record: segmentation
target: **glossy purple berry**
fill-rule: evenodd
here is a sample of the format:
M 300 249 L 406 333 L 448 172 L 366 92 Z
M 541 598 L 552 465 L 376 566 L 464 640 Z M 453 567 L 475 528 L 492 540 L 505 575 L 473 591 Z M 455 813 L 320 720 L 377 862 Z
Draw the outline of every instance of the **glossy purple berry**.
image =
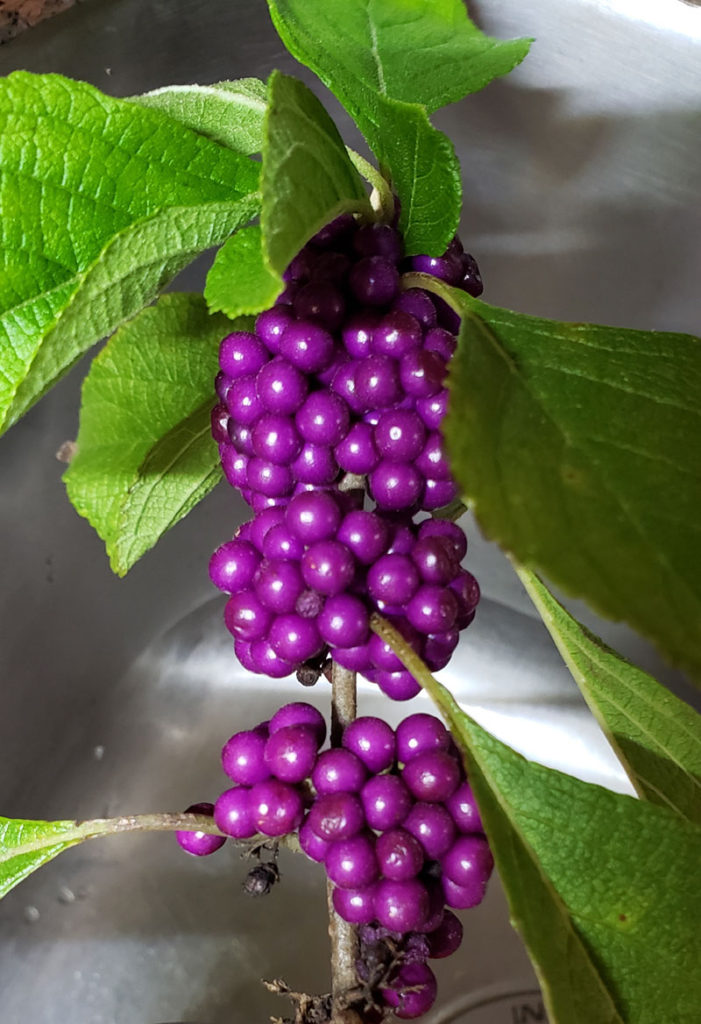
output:
M 460 783 L 460 767 L 455 758 L 447 752 L 439 750 L 428 750 L 413 756 L 402 770 L 402 778 L 409 791 L 416 800 L 427 802 L 444 802 L 454 793 Z
M 418 348 L 422 345 L 422 332 L 421 325 L 417 319 L 409 313 L 401 310 L 394 310 L 382 317 L 375 328 L 372 338 L 372 350 L 376 353 L 385 355 L 397 359 Z
M 248 487 L 248 479 L 247 470 L 249 459 L 247 455 L 239 453 L 231 444 L 220 445 L 220 458 L 222 469 L 227 480 L 233 487 L 243 490 Z
M 485 894 L 488 877 L 481 879 L 476 878 L 472 884 L 465 886 L 461 886 L 454 882 L 444 873 L 441 879 L 444 898 L 447 906 L 456 909 L 469 909 L 480 904 Z
M 312 619 L 302 617 L 295 613 L 281 615 L 274 620 L 268 634 L 270 644 L 277 655 L 293 665 L 301 664 L 323 649 L 323 644 L 317 626 Z
M 461 944 L 463 936 L 463 925 L 452 911 L 446 910 L 440 925 L 427 936 L 429 957 L 433 959 L 445 958 L 455 953 Z
M 429 916 L 429 899 L 426 886 L 417 879 L 402 881 L 394 881 L 390 879 L 383 879 L 378 883 L 375 895 L 375 911 L 378 922 L 384 927 L 397 932 L 419 931 Z
M 409 289 L 400 294 L 394 304 L 394 308 L 408 313 L 415 317 L 424 328 L 431 328 L 437 324 L 437 315 L 435 306 L 428 293 L 420 289 Z
M 338 504 L 331 495 L 325 492 L 303 492 L 291 499 L 286 511 L 286 523 L 292 534 L 307 544 L 311 544 L 334 537 L 340 524 L 342 515 Z
M 281 707 L 271 718 L 268 727 L 269 735 L 289 726 L 300 725 L 312 726 L 316 734 L 318 747 L 322 745 L 326 736 L 326 723 L 322 714 L 313 706 L 305 702 L 291 702 Z
M 247 485 L 251 490 L 267 497 L 282 497 L 292 493 L 295 483 L 292 473 L 286 465 L 277 464 L 258 457 L 254 457 L 248 461 L 246 479 Z
M 423 848 L 427 857 L 431 859 L 437 859 L 443 856 L 452 846 L 456 835 L 455 825 L 450 814 L 442 804 L 418 802 L 411 808 L 404 821 L 402 827 L 419 841 Z
M 396 881 L 404 881 L 417 877 L 424 864 L 424 852 L 422 846 L 415 837 L 401 827 L 385 831 L 377 840 L 375 852 L 382 876 Z
M 355 576 L 355 562 L 351 553 L 341 542 L 333 540 L 323 540 L 311 545 L 305 553 L 301 561 L 302 575 L 308 586 L 327 596 L 339 594 L 349 586 Z
M 368 592 L 374 601 L 383 601 L 391 605 L 404 605 L 411 599 L 418 589 L 421 581 L 417 568 L 408 556 L 399 554 L 386 554 L 377 560 L 369 569 L 367 579 Z
M 252 443 L 255 454 L 260 458 L 286 467 L 298 454 L 302 446 L 302 440 L 291 418 L 277 413 L 263 413 L 252 428 Z
M 452 589 L 432 584 L 423 584 L 406 605 L 406 616 L 410 624 L 420 632 L 426 634 L 430 634 L 447 631 L 455 624 L 459 608 L 457 597 Z
M 232 780 L 243 785 L 250 786 L 269 778 L 270 772 L 265 760 L 265 747 L 266 739 L 258 733 L 252 730 L 245 730 L 235 734 L 227 741 L 222 750 L 221 759 L 223 770 Z
M 259 674 L 268 676 L 272 678 L 283 678 L 291 674 L 294 668 L 293 664 L 282 657 L 275 651 L 267 639 L 260 638 L 251 642 L 250 647 L 250 660 L 253 666 L 253 670 Z
M 347 434 L 336 446 L 334 450 L 335 457 L 339 465 L 347 472 L 363 476 L 371 472 L 377 465 L 380 460 L 374 441 L 374 430 L 372 426 L 363 422 L 356 422 L 350 429 Z
M 367 608 L 361 599 L 350 594 L 340 593 L 328 599 L 318 619 L 318 628 L 323 640 L 332 647 L 352 648 L 365 643 L 369 634 L 369 617 Z
M 377 860 L 375 854 L 375 837 L 365 831 L 349 838 L 340 840 L 331 843 L 325 858 L 325 866 L 327 875 L 334 884 L 342 888 L 356 889 L 365 887 L 374 881 L 379 873 Z
M 210 430 L 213 440 L 219 445 L 225 445 L 228 440 L 228 433 L 229 415 L 226 406 L 220 403 L 213 407 L 210 416 Z
M 267 635 L 272 619 L 271 613 L 262 603 L 252 590 L 243 590 L 232 595 L 225 606 L 225 625 L 235 638 L 251 642 L 259 639 Z
M 252 815 L 257 828 L 263 835 L 274 837 L 284 835 L 296 829 L 302 821 L 304 809 L 302 796 L 296 787 L 274 778 L 257 784 L 250 791 Z
M 317 758 L 317 737 L 313 726 L 296 724 L 282 728 L 270 735 L 265 744 L 264 756 L 269 772 L 282 781 L 292 783 L 300 783 L 311 774 Z
M 238 379 L 227 394 L 226 405 L 229 412 L 236 425 L 252 425 L 265 410 L 258 396 L 255 375 L 247 375 Z
M 458 286 L 474 297 L 481 295 L 483 291 L 483 283 L 479 269 L 476 261 L 471 254 L 465 253 L 461 257 L 462 271 L 462 276 Z
M 280 347 L 280 343 L 283 333 L 292 321 L 294 317 L 289 307 L 282 305 L 276 305 L 260 313 L 256 320 L 256 333 L 271 353 L 277 353 Z
M 382 996 L 386 1004 L 392 1008 L 395 1016 L 401 1019 L 414 1019 L 427 1013 L 434 1004 L 437 993 L 437 983 L 434 974 L 424 962 L 403 963 L 391 977 L 389 986 L 382 988 Z
M 371 410 L 387 408 L 400 400 L 402 394 L 401 389 L 399 368 L 397 362 L 389 356 L 382 354 L 374 354 L 360 362 L 355 373 L 355 393 L 365 409 Z
M 330 447 L 308 443 L 303 445 L 300 453 L 290 467 L 293 478 L 300 483 L 311 484 L 319 487 L 328 485 L 334 482 L 339 474 L 339 466 Z
M 304 853 L 312 860 L 318 863 L 323 863 L 331 844 L 324 840 L 314 832 L 311 826 L 308 814 L 298 831 L 300 846 Z
M 220 344 L 219 353 L 219 364 L 223 372 L 232 380 L 251 374 L 255 374 L 269 359 L 269 353 L 263 342 L 253 333 L 237 331 L 225 337 Z
M 371 495 L 380 508 L 390 510 L 400 510 L 412 508 L 421 496 L 424 481 L 412 464 L 381 461 L 369 476 L 369 486 Z
M 366 311 L 357 314 L 349 319 L 342 329 L 342 337 L 345 349 L 354 359 L 363 359 L 371 354 L 373 333 L 377 322 L 376 313 Z
M 459 832 L 466 834 L 482 832 L 483 828 L 481 818 L 472 789 L 468 782 L 463 782 L 446 802 L 446 806 L 452 817 Z
M 437 480 L 427 479 L 420 499 L 421 507 L 427 511 L 434 511 L 438 509 L 444 508 L 449 505 L 458 498 L 459 492 L 457 486 L 454 481 L 447 479 Z
M 335 345 L 333 337 L 325 328 L 311 321 L 299 320 L 290 323 L 281 337 L 279 353 L 295 366 L 307 374 L 317 373 L 330 365 L 333 360 Z
M 309 395 L 296 416 L 296 427 L 306 442 L 323 445 L 334 446 L 344 438 L 348 430 L 350 419 L 350 411 L 347 404 L 340 396 L 329 391 L 316 391 Z
M 235 538 L 219 547 L 210 558 L 209 571 L 210 578 L 216 587 L 223 591 L 231 594 L 250 587 L 257 569 L 260 562 L 260 555 L 249 542 Z
M 349 750 L 342 748 L 334 748 L 320 754 L 311 774 L 312 783 L 319 794 L 343 792 L 359 792 L 367 778 L 367 769 L 360 759 Z
M 399 288 L 399 276 L 395 263 L 380 255 L 363 258 L 356 263 L 349 274 L 349 286 L 354 296 L 360 304 L 372 306 L 379 306 L 388 305 L 395 297 Z
M 462 265 L 459 257 L 447 253 L 439 257 L 433 257 L 425 255 L 418 255 L 411 258 L 411 269 L 416 272 L 425 273 L 442 280 L 452 285 L 457 285 L 462 276 Z
M 456 596 L 458 605 L 457 618 L 457 625 L 463 629 L 471 620 L 472 615 L 480 599 L 480 590 L 478 582 L 472 574 L 465 570 L 461 570 L 460 574 L 450 585 L 450 589 Z
M 418 695 L 421 690 L 421 686 L 411 674 L 405 670 L 390 671 L 377 670 L 375 681 L 382 692 L 390 699 L 396 701 L 407 701 Z
M 441 721 L 434 716 L 426 713 L 416 713 L 405 718 L 397 727 L 396 732 L 397 752 L 398 760 L 406 764 L 419 754 L 434 750 L 449 751 L 451 746 L 451 738 L 450 734 Z
M 370 885 L 357 889 L 333 888 L 332 899 L 335 910 L 343 920 L 356 925 L 368 924 L 375 918 L 374 898 L 376 889 L 376 885 Z
M 361 801 L 355 794 L 343 792 L 325 794 L 317 798 L 309 813 L 310 825 L 319 836 L 327 841 L 334 841 L 342 839 L 348 839 L 357 834 L 365 827 L 365 815 Z
M 423 647 L 423 659 L 431 671 L 438 671 L 446 666 L 449 662 L 453 653 L 459 642 L 459 630 L 455 627 L 447 632 L 426 636 Z
M 256 375 L 256 389 L 261 404 L 266 411 L 289 416 L 295 414 L 307 396 L 309 385 L 307 376 L 293 364 L 282 358 L 276 358 L 266 364 Z
M 424 537 L 417 541 L 411 553 L 411 559 L 418 570 L 422 580 L 426 583 L 446 585 L 455 578 L 459 570 L 459 565 L 453 551 L 449 549 L 441 537 Z
M 304 582 L 298 565 L 292 561 L 264 559 L 259 565 L 254 582 L 254 587 L 256 594 L 262 603 L 272 612 L 279 615 L 288 614 L 294 611 L 297 599 L 304 589 Z
M 372 668 L 367 651 L 367 645 L 362 644 L 355 647 L 343 648 L 335 648 L 333 654 L 333 659 L 342 667 L 349 669 L 351 671 L 363 673 Z
M 227 790 L 220 795 L 215 804 L 213 814 L 215 824 L 220 831 L 234 838 L 241 839 L 249 838 L 256 834 L 257 828 L 254 820 L 250 797 L 251 790 L 244 787 L 236 787 Z
M 278 560 L 299 561 L 304 551 L 304 543 L 293 535 L 283 522 L 269 529 L 262 540 L 262 551 L 265 558 L 272 561 Z
M 391 727 L 381 719 L 371 716 L 361 716 L 348 725 L 344 731 L 342 741 L 343 747 L 351 752 L 374 774 L 382 772 L 392 765 L 395 757 L 395 735 Z
M 356 388 L 356 376 L 360 363 L 351 359 L 340 362 L 332 377 L 330 387 L 333 392 L 341 396 L 355 413 L 362 413 L 365 409 L 364 403 L 357 393 Z
M 438 431 L 441 427 L 443 421 L 447 412 L 448 398 L 448 390 L 442 387 L 437 393 L 425 398 L 421 398 L 417 399 L 415 407 L 428 429 L 434 431 Z
M 410 409 L 394 409 L 381 414 L 374 430 L 374 444 L 381 458 L 393 462 L 414 462 L 422 452 L 426 437 L 425 425 L 417 413 Z
M 412 351 L 403 356 L 399 364 L 399 375 L 402 387 L 406 394 L 418 399 L 423 399 L 434 396 L 442 389 L 446 374 L 446 363 L 443 357 L 437 353 L 422 349 Z
M 361 792 L 361 797 L 367 823 L 371 828 L 380 831 L 394 828 L 402 823 L 409 812 L 413 802 L 412 797 L 402 779 L 395 775 L 379 775 L 372 778 L 366 783 Z
M 198 830 L 180 830 L 175 833 L 177 842 L 184 851 L 194 856 L 204 856 L 212 854 L 223 846 L 226 841 L 224 837 L 211 834 Z M 202 802 L 191 805 L 186 809 L 186 813 L 194 813 L 211 817 L 214 810 L 214 804 Z
M 376 256 L 382 256 L 394 263 L 398 262 L 401 258 L 403 250 L 401 235 L 390 225 L 378 222 L 360 226 L 353 236 L 353 247 L 360 257 Z
M 475 887 L 483 891 L 494 865 L 493 858 L 486 839 L 483 835 L 459 835 L 452 846 L 441 859 L 441 864 L 444 876 L 457 885 L 464 888 Z
M 337 537 L 351 552 L 357 560 L 363 564 L 370 565 L 378 560 L 390 544 L 390 529 L 388 524 L 378 516 L 364 509 L 358 509 L 350 512 L 345 516 L 338 531 Z
M 429 537 L 441 537 L 452 547 L 459 563 L 464 557 L 467 551 L 467 541 L 464 531 L 455 523 L 444 520 L 430 518 L 419 524 L 418 537 L 422 539 Z
M 451 474 L 450 464 L 444 449 L 442 438 L 438 431 L 432 431 L 428 436 L 422 449 L 415 462 L 416 466 L 425 477 L 435 480 L 451 480 Z

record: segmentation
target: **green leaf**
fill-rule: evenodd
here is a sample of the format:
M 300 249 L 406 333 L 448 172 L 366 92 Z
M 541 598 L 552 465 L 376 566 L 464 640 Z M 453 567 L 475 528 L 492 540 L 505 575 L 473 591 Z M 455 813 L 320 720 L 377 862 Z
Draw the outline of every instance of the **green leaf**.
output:
M 217 448 L 211 438 L 210 421 L 219 341 L 236 326 L 222 315 L 209 316 L 202 296 L 172 293 L 162 297 L 156 305 L 146 309 L 114 335 L 94 361 L 84 383 L 76 454 L 64 476 L 69 497 L 79 513 L 87 518 L 105 542 L 113 570 L 121 576 L 169 529 L 197 504 L 221 478 Z
M 695 883 L 701 849 L 701 829 L 664 808 L 594 786 L 526 760 L 485 731 L 463 711 L 391 626 L 374 616 L 373 629 L 389 643 L 435 701 L 465 753 L 469 773 L 515 925 L 523 937 L 539 977 L 551 1024 L 657 1024 L 661 1021 L 694 1024 L 701 1004 L 701 932 L 698 927 L 701 911 L 701 891 Z
M 345 106 L 365 136 L 382 165 L 388 169 L 402 203 L 400 224 L 409 253 L 429 252 L 436 255 L 444 250 L 455 232 L 460 214 L 460 168 L 449 140 L 429 124 L 428 113 L 480 89 L 495 77 L 506 74 L 527 55 L 529 40 L 500 41 L 486 36 L 469 20 L 462 0 L 268 0 L 274 25 L 291 54 L 314 71 Z
M 225 81 L 207 85 L 179 85 L 160 88 L 142 95 L 131 97 L 132 102 L 160 110 L 176 121 L 213 140 L 241 154 L 252 155 L 261 151 L 263 139 L 263 125 L 266 103 L 266 85 L 255 77 L 231 81 Z
M 339 214 L 350 211 L 370 213 L 369 201 L 362 181 L 350 160 L 336 127 L 321 103 L 301 81 L 274 71 L 270 77 L 263 156 L 261 225 L 267 261 L 272 269 L 281 275 L 302 246 L 322 227 Z
M 519 575 L 585 698 L 626 769 L 638 792 L 650 801 L 667 807 L 686 819 L 701 825 L 701 718 L 691 707 L 676 697 L 649 675 L 624 659 L 573 618 L 536 576 L 526 570 L 518 570 Z
M 701 676 L 701 409 L 701 341 L 691 336 L 550 321 L 505 311 L 453 291 L 452 298 L 464 313 L 458 351 L 450 367 L 451 400 L 444 430 L 454 473 L 483 530 L 526 568 L 540 571 L 569 593 L 585 599 L 600 615 L 623 620 L 653 640 L 676 662 Z M 446 296 L 452 290 L 426 282 L 422 282 Z
M 182 126 L 163 113 L 105 96 L 91 86 L 53 75 L 37 76 L 19 71 L 0 81 L 0 354 L 0 426 L 8 427 L 93 344 L 135 313 L 200 251 L 219 244 L 258 211 L 259 167 L 254 162 Z
M 238 230 L 218 251 L 207 277 L 204 295 L 211 312 L 222 312 L 232 318 L 245 314 L 255 314 L 272 306 L 282 289 L 280 276 L 270 271 L 263 255 L 261 229 L 257 224 Z
M 30 874 L 67 849 L 89 839 L 128 832 L 194 830 L 220 835 L 210 816 L 187 813 L 177 814 L 147 814 L 109 819 L 98 819 L 80 822 L 74 821 L 42 821 L 0 818 L 0 899 Z

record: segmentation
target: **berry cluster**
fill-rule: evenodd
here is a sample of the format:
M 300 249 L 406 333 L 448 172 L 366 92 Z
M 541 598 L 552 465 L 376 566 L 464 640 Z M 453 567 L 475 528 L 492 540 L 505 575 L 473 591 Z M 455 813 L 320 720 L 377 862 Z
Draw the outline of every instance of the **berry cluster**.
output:
M 268 508 L 238 530 L 234 539 L 221 546 L 212 556 L 209 573 L 215 585 L 230 595 L 225 612 L 225 623 L 234 637 L 237 657 L 248 670 L 279 678 L 299 669 L 313 658 L 322 663 L 329 653 L 338 664 L 361 673 L 394 700 L 406 700 L 418 694 L 420 687 L 387 644 L 369 630 L 369 616 L 375 609 L 388 618 L 433 671 L 445 667 L 457 643 L 459 632 L 471 622 L 480 592 L 474 577 L 459 565 L 468 547 L 462 529 L 450 522 L 430 518 L 417 525 L 407 518 L 397 519 L 363 509 L 348 493 L 319 491 L 299 493 L 284 507 Z
M 216 388 L 219 399 L 212 421 L 225 475 L 257 513 L 309 487 L 332 487 L 345 472 L 367 477 L 369 493 L 379 508 L 394 510 L 433 510 L 449 504 L 457 495 L 439 432 L 447 401 L 446 370 L 455 348 L 455 316 L 443 303 L 419 288 L 400 292 L 400 268 L 420 270 L 479 295 L 482 287 L 476 264 L 456 238 L 442 258 L 419 256 L 403 262 L 401 235 L 386 223 L 359 225 L 348 215 L 335 220 L 302 249 L 286 271 L 287 287 L 275 305 L 257 317 L 255 332 L 236 331 L 222 340 Z
M 493 864 L 474 799 L 452 739 L 438 719 L 426 714 L 410 715 L 394 730 L 379 718 L 359 717 L 344 730 L 341 746 L 319 752 L 327 733 L 322 715 L 307 703 L 292 703 L 281 708 L 268 723 L 233 735 L 222 750 L 224 772 L 238 785 L 223 792 L 214 806 L 214 821 L 223 833 L 242 840 L 258 833 L 274 838 L 298 830 L 301 849 L 313 860 L 322 863 L 333 886 L 333 906 L 344 920 L 360 926 L 361 947 L 383 946 L 394 952 L 383 973 L 368 979 L 370 958 L 364 953 L 357 969 L 362 980 L 371 980 L 382 1003 L 404 1019 L 425 1013 L 436 997 L 435 979 L 425 960 L 451 955 L 461 943 L 462 925 L 449 908 L 469 908 L 481 902 Z M 188 852 L 211 852 L 196 848 L 178 838 Z

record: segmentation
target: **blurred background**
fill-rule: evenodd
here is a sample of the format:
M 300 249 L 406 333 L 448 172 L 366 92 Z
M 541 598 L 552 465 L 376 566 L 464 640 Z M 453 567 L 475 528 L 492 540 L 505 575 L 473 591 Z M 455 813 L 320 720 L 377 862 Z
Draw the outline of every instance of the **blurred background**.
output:
M 101 541 L 67 503 L 55 451 L 75 434 L 84 361 L 0 442 L 0 528 L 4 570 L 0 579 L 0 809 L 4 815 L 31 818 L 81 818 L 182 808 L 195 800 L 213 800 L 226 784 L 218 766 L 218 750 L 231 733 L 261 721 L 286 699 L 310 699 L 325 710 L 329 691 L 252 678 L 237 666 L 207 574 L 208 555 L 246 518 L 246 508 L 224 483 L 121 581 L 111 576 Z M 488 301 L 543 316 L 699 333 L 698 279 L 701 268 L 701 10 L 681 0 L 531 0 L 487 0 L 470 4 L 471 15 L 496 37 L 535 36 L 530 57 L 506 79 L 436 115 L 435 123 L 454 139 L 462 164 L 465 196 L 462 239 L 480 263 Z M 247 868 L 228 847 L 202 864 L 183 856 L 169 835 L 107 839 L 72 850 L 15 890 L 0 905 L 0 986 L 3 1024 L 70 1021 L 74 1024 L 248 1024 L 288 1012 L 257 980 L 282 975 L 295 989 L 324 990 L 328 977 L 322 872 L 298 858 L 283 858 L 283 884 L 264 900 L 253 903 L 239 891 Z M 118 97 L 172 84 L 266 75 L 275 67 L 298 74 L 327 101 L 349 145 L 362 146 L 349 119 L 320 85 L 285 53 L 269 21 L 265 0 L 87 0 L 0 46 L 0 75 L 21 68 L 79 77 Z M 482 723 L 529 757 L 625 792 L 627 783 L 503 556 L 467 521 L 470 547 L 466 564 L 478 577 L 485 597 L 443 679 Z M 439 966 L 440 997 L 429 1023 L 508 1024 L 546 1020 L 536 985 L 495 880 L 483 906 L 463 916 L 467 935 L 461 952 Z M 606 640 L 690 700 L 693 690 L 645 643 L 621 625 L 599 622 L 579 605 L 570 604 Z M 368 685 L 361 690 L 361 713 L 379 713 L 395 721 L 426 706 L 422 698 L 392 707 Z M 177 281 L 179 290 L 201 290 L 208 262 L 203 258 Z

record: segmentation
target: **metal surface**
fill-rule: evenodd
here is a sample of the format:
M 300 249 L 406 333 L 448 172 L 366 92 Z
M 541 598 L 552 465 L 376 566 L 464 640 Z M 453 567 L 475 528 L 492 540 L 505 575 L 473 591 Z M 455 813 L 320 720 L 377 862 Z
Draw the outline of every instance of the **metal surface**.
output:
M 205 570 L 209 553 L 245 515 L 233 492 L 222 487 L 121 582 L 111 578 L 100 542 L 67 505 L 54 452 L 74 432 L 82 365 L 0 443 L 3 572 L 0 584 L 2 698 L 0 708 L 0 808 L 7 815 L 54 818 L 172 809 L 215 796 L 222 786 L 216 751 L 230 732 L 258 721 L 299 689 L 247 676 L 234 663 Z M 543 315 L 697 332 L 701 213 L 698 202 L 701 161 L 701 11 L 684 3 L 485 0 L 473 7 L 485 28 L 497 35 L 536 35 L 528 62 L 507 79 L 436 117 L 455 140 L 463 165 L 466 198 L 463 236 L 480 260 L 489 300 Z M 245 868 L 228 848 L 203 863 L 182 856 L 169 836 L 104 839 L 71 851 L 27 881 L 0 904 L 0 1016 L 3 1024 L 153 1024 L 157 1021 L 246 1024 L 285 1012 L 257 979 L 280 975 L 298 988 L 321 989 L 328 983 L 322 873 L 299 858 L 285 858 L 283 885 L 263 902 L 251 903 L 238 890 Z M 296 69 L 270 27 L 263 1 L 91 0 L 0 49 L 0 70 L 61 71 L 122 96 L 163 85 Z M 595 781 L 625 789 L 623 777 L 502 556 L 472 528 L 468 565 L 478 573 L 486 597 L 446 678 L 479 719 L 526 754 Z M 527 960 L 509 926 L 502 894 L 494 884 L 484 906 L 464 916 L 468 932 L 463 953 L 439 964 L 441 993 L 432 1024 L 505 1024 L 543 1019 Z M 621 627 L 601 625 L 607 638 L 684 692 L 684 683 L 645 645 Z M 397 719 L 423 702 L 389 706 L 369 686 L 361 693 L 361 710 Z M 200 287 L 202 267 L 186 274 L 182 287 Z M 357 140 L 345 116 L 338 116 L 348 140 Z M 322 706 L 327 695 L 319 685 L 310 696 Z

